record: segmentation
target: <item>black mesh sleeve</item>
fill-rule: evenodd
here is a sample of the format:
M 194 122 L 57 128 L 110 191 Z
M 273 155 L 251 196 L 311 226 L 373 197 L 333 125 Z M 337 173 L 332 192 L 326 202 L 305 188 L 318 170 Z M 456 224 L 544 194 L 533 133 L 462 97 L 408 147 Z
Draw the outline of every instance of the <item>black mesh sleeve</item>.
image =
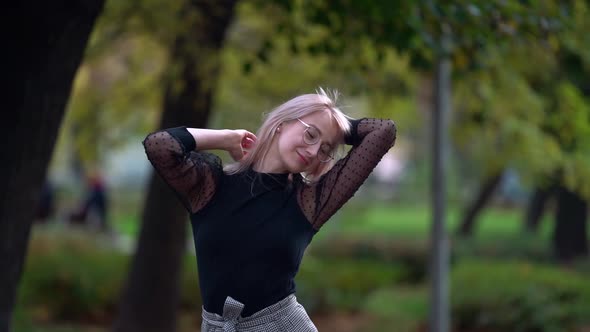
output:
M 193 137 L 184 126 L 160 131 L 148 135 L 143 142 L 147 157 L 157 172 L 176 193 L 188 211 L 194 213 L 204 207 L 214 195 L 219 178 L 223 172 L 220 158 L 212 154 L 196 151 L 197 145 Z
M 300 187 L 298 195 L 299 204 L 302 210 L 315 229 L 319 229 L 343 204 L 350 199 L 364 182 L 386 152 L 394 145 L 397 131 L 394 122 L 390 120 L 374 119 L 352 120 L 351 134 L 345 138 L 345 142 L 353 146 L 345 157 L 339 160 L 332 169 L 320 178 L 319 182 L 309 185 L 304 185 Z

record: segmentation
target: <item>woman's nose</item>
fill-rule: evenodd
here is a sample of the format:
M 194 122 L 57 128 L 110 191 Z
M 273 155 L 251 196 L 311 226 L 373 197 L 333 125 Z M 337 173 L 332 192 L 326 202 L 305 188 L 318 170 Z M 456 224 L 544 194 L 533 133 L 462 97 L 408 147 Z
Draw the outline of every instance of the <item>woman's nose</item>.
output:
M 314 158 L 317 157 L 319 150 L 321 147 L 321 143 L 319 142 L 316 143 L 308 146 L 306 150 L 306 151 L 308 155 L 309 156 Z

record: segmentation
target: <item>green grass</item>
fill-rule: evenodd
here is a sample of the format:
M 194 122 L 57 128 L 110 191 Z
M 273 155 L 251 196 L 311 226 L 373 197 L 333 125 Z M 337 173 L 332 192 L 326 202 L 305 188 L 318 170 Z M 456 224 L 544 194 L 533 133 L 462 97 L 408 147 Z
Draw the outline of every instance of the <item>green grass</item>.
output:
M 139 232 L 140 226 L 140 222 L 139 218 L 135 215 L 120 215 L 112 221 L 112 225 L 115 230 L 116 231 L 121 234 L 129 236 L 136 236 Z
M 320 251 L 326 250 L 333 252 L 330 248 L 336 246 L 347 246 L 349 250 L 341 250 L 345 255 L 360 254 L 366 251 L 419 253 L 421 255 L 428 255 L 432 218 L 429 205 L 389 204 L 353 200 L 336 214 L 322 229 L 317 235 L 313 245 Z M 510 258 L 529 259 L 536 261 L 549 261 L 552 256 L 551 235 L 553 224 L 552 213 L 548 211 L 541 222 L 539 232 L 532 234 L 524 232 L 522 225 L 523 209 L 491 207 L 486 208 L 481 214 L 471 237 L 460 237 L 455 235 L 457 227 L 462 215 L 462 209 L 451 206 L 447 212 L 445 222 L 451 245 L 453 257 L 484 257 L 502 259 Z
M 345 206 L 325 227 L 332 232 L 363 234 L 370 235 L 374 234 L 410 237 L 425 237 L 429 235 L 433 217 L 429 205 L 404 205 L 373 203 L 368 206 L 358 203 Z M 503 209 L 495 207 L 485 209 L 477 223 L 475 231 L 475 237 L 494 237 L 521 233 L 523 213 L 521 209 Z M 449 233 L 454 233 L 462 215 L 462 210 L 450 206 L 445 217 L 446 228 Z M 539 234 L 546 236 L 551 231 L 551 215 L 546 215 L 542 221 Z
M 361 306 L 363 310 L 375 316 L 380 324 L 385 326 L 394 324 L 396 327 L 395 331 L 417 331 L 420 325 L 427 319 L 428 309 L 428 295 L 427 288 L 423 285 L 418 287 L 396 286 L 394 287 L 382 288 L 369 294 Z M 380 331 L 377 329 L 370 329 L 372 330 Z

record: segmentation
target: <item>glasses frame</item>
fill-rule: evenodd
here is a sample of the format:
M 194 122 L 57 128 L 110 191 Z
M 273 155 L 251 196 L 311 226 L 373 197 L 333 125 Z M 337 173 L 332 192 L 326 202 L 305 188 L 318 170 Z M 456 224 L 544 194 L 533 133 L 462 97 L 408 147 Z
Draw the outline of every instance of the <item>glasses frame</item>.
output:
M 312 128 L 316 130 L 318 130 L 318 129 L 306 123 L 302 120 L 299 118 L 297 118 L 298 121 L 305 126 L 305 129 L 302 135 L 302 139 L 304 143 L 311 146 L 316 144 L 321 141 L 319 133 L 318 134 L 318 139 L 316 142 L 312 143 L 308 143 L 305 138 L 306 133 Z M 319 153 L 324 154 L 324 153 L 321 147 L 325 145 L 330 146 L 325 143 L 320 144 L 320 149 L 318 152 L 317 157 L 320 162 L 324 163 L 328 163 L 334 160 L 335 159 L 334 154 L 334 150 L 332 146 L 330 154 L 326 154 L 328 158 L 327 160 L 322 160 Z

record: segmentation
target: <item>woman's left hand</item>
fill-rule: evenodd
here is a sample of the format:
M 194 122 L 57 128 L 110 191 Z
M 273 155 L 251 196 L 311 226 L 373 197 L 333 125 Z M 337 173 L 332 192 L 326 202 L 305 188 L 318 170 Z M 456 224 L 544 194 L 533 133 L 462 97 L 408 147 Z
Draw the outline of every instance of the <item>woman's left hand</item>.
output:
M 233 130 L 236 135 L 237 141 L 231 145 L 227 150 L 234 161 L 238 161 L 242 159 L 254 145 L 256 141 L 256 136 L 252 133 L 246 130 L 241 129 Z

